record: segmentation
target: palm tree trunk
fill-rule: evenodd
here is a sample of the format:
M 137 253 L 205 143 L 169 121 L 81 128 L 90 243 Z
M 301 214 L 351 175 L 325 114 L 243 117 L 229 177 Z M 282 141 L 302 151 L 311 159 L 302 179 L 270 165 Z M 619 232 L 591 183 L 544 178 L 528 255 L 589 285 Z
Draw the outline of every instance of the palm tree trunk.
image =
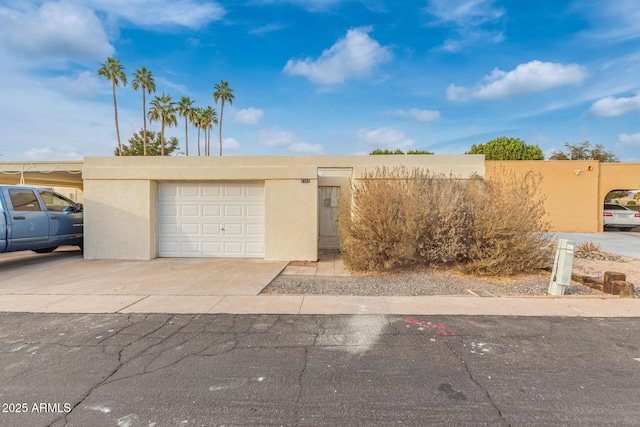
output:
M 222 130 L 223 118 L 224 102 L 224 98 L 221 98 L 221 109 L 220 113 L 219 130 L 219 155 L 222 156 Z
M 164 119 L 163 117 L 161 124 L 161 156 L 163 156 L 165 155 L 164 144 L 164 126 L 165 124 Z
M 117 108 L 115 82 L 115 81 L 112 77 L 112 86 L 114 105 L 114 109 L 115 121 L 118 144 L 118 148 L 119 154 L 121 157 L 123 154 L 121 142 L 120 138 L 118 121 Z
M 143 144 L 143 155 L 146 156 L 147 154 L 147 126 L 146 109 L 146 105 L 145 88 L 143 84 L 142 88 L 143 102 L 143 119 L 144 123 Z
M 201 154 L 200 139 L 201 129 L 198 125 L 198 156 L 202 155 Z
M 189 156 L 189 152 L 188 135 L 188 128 L 187 117 L 185 114 L 185 140 L 186 156 Z

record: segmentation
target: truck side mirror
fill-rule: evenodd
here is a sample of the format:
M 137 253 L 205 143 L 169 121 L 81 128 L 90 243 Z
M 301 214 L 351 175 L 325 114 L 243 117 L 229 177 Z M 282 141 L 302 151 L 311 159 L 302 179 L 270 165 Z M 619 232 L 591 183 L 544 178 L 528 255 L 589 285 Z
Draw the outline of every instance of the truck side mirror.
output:
M 76 206 L 76 211 L 78 212 L 82 212 L 83 210 L 83 204 L 81 203 L 77 203 Z

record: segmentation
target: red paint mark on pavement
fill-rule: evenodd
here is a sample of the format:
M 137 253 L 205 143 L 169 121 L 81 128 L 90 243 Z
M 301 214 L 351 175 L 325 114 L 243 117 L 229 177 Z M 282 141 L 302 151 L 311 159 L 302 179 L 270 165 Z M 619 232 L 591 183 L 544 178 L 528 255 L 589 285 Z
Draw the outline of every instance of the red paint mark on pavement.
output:
M 447 329 L 444 323 L 433 323 L 417 319 L 410 317 L 405 317 L 403 322 L 407 324 L 407 327 L 415 326 L 419 329 L 435 331 L 435 336 L 451 337 L 455 337 L 457 336 L 455 331 Z

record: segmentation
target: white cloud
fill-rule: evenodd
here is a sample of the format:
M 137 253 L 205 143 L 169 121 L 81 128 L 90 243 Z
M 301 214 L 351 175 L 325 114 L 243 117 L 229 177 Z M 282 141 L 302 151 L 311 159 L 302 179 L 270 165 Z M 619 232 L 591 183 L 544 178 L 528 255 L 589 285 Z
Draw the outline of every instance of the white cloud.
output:
M 610 96 L 600 99 L 593 103 L 589 111 L 591 113 L 600 117 L 613 117 L 622 115 L 636 110 L 640 110 L 640 92 L 636 95 L 631 97 L 625 97 L 615 98 Z
M 290 132 L 282 130 L 274 129 L 272 130 L 263 130 L 258 133 L 258 142 L 262 145 L 269 147 L 277 147 L 286 146 L 292 144 L 295 140 L 295 136 Z
M 99 81 L 96 74 L 89 71 L 82 71 L 74 77 L 61 76 L 53 79 L 54 84 L 59 91 L 68 93 L 81 98 L 89 98 L 98 94 L 103 85 L 101 81 Z
M 446 0 L 429 0 L 424 11 L 434 17 L 433 25 L 452 26 L 457 35 L 455 39 L 446 39 L 439 49 L 448 52 L 457 52 L 470 45 L 483 42 L 498 43 L 504 40 L 504 35 L 502 31 L 495 29 L 486 29 L 482 27 L 493 25 L 505 15 L 504 9 L 493 7 L 494 0 L 460 0 L 456 1 Z
M 263 110 L 254 108 L 250 106 L 249 108 L 240 110 L 236 112 L 234 117 L 236 122 L 244 124 L 256 124 L 262 118 L 264 113 Z
M 276 129 L 270 130 L 263 130 L 258 133 L 258 142 L 262 145 L 275 148 L 284 148 L 294 153 L 307 153 L 318 154 L 322 153 L 323 147 L 319 144 L 312 144 L 301 141 L 292 133 L 287 131 Z
M 248 32 L 251 34 L 261 36 L 270 33 L 281 30 L 285 28 L 285 25 L 284 25 L 280 23 L 270 23 L 265 25 L 253 28 Z
M 185 84 L 180 83 L 176 83 L 164 77 L 160 76 L 154 76 L 157 88 L 162 88 L 162 92 L 171 90 L 172 92 L 176 92 L 182 94 L 186 94 L 190 91 Z M 172 74 L 166 70 L 165 69 L 165 73 Z
M 0 81 L 0 115 L 4 138 L 1 151 L 3 161 L 63 159 L 80 159 L 84 156 L 97 155 L 111 156 L 117 144 L 114 121 L 112 99 L 110 89 L 93 98 L 75 96 L 66 90 L 64 86 L 54 87 L 50 78 L 44 78 L 39 74 L 30 72 L 23 64 L 0 50 L 0 64 L 2 64 L 2 77 Z M 142 127 L 140 109 L 129 110 L 125 103 L 118 103 L 118 112 L 122 142 L 126 143 L 129 137 Z M 81 73 L 76 77 L 61 78 L 67 84 L 76 85 L 77 95 L 86 95 L 80 87 L 90 79 L 84 80 Z
M 233 152 L 239 150 L 240 146 L 239 142 L 234 138 L 232 137 L 228 137 L 230 138 L 223 138 L 222 143 L 223 141 L 223 150 L 227 150 Z
M 317 154 L 321 154 L 324 148 L 319 144 L 311 144 L 303 142 L 299 142 L 292 144 L 287 148 L 291 151 L 295 153 L 304 153 Z
M 583 12 L 591 26 L 591 27 L 582 34 L 590 38 L 613 42 L 620 42 L 640 38 L 640 26 L 637 25 L 640 20 L 640 11 L 637 0 L 619 0 L 604 2 L 600 0 L 581 0 L 573 2 L 573 8 L 579 12 Z
M 640 132 L 632 134 L 623 133 L 618 135 L 618 138 L 619 142 L 625 145 L 633 145 L 640 146 Z
M 44 58 L 80 61 L 102 59 L 113 54 L 116 49 L 109 43 L 107 35 L 101 22 L 92 10 L 80 4 L 62 0 L 58 3 L 45 3 L 38 7 L 23 4 L 21 9 L 12 9 L 0 7 L 0 44 L 10 50 L 21 53 L 34 59 Z
M 441 115 L 439 111 L 429 110 L 420 110 L 416 108 L 413 108 L 409 110 L 396 110 L 389 113 L 389 114 L 404 117 L 408 117 L 414 119 L 418 121 L 425 122 L 434 121 L 440 118 Z
M 472 25 L 476 26 L 502 17 L 505 13 L 503 9 L 493 7 L 494 0 L 464 0 L 460 1 L 442 0 L 429 0 L 428 5 L 424 8 L 426 12 L 436 17 L 439 23 L 452 23 L 461 27 Z
M 405 136 L 403 132 L 394 129 L 389 127 L 382 127 L 375 130 L 361 129 L 357 132 L 358 139 L 369 146 L 376 148 L 387 149 L 405 149 L 409 148 L 415 144 L 415 141 Z
M 390 60 L 392 56 L 390 49 L 381 45 L 369 36 L 370 27 L 348 29 L 346 36 L 338 40 L 331 48 L 324 50 L 319 58 L 315 60 L 308 58 L 301 60 L 289 59 L 283 71 L 290 75 L 297 75 L 307 77 L 312 83 L 326 85 L 343 83 L 349 79 L 363 77 L 371 73 L 376 66 Z
M 542 91 L 565 85 L 577 85 L 582 83 L 588 75 L 586 70 L 583 66 L 576 64 L 567 64 L 544 62 L 535 60 L 527 63 L 518 65 L 514 70 L 507 72 L 495 68 L 492 73 L 484 78 L 487 83 L 478 85 L 473 88 L 463 87 L 452 84 L 447 88 L 447 98 L 451 100 L 462 100 L 473 98 L 490 100 L 509 97 L 520 94 Z
M 302 7 L 312 12 L 322 12 L 327 11 L 343 3 L 358 1 L 371 10 L 379 12 L 383 10 L 380 0 L 258 0 L 262 4 L 291 4 Z
M 32 148 L 24 152 L 25 159 L 35 161 L 73 160 L 80 160 L 83 156 L 76 151 L 72 146 L 65 144 L 41 147 Z
M 168 26 L 180 26 L 190 28 L 199 28 L 209 23 L 222 19 L 225 14 L 225 9 L 216 2 L 197 0 L 86 0 L 85 4 L 106 13 L 112 17 L 123 19 L 136 26 L 144 27 L 151 30 L 162 31 Z

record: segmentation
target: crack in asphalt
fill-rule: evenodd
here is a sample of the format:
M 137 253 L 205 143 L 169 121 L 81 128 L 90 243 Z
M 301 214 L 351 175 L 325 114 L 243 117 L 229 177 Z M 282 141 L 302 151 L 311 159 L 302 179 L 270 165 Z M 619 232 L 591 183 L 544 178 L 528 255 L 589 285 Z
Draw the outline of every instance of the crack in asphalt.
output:
M 162 325 L 150 331 L 136 339 L 132 342 L 125 345 L 122 348 L 118 353 L 117 365 L 100 381 L 89 388 L 85 395 L 74 404 L 72 405 L 71 410 L 53 421 L 48 427 L 51 427 L 60 420 L 64 420 L 65 426 L 68 422 L 68 418 L 78 406 L 82 404 L 94 391 L 102 386 L 125 365 L 122 360 L 122 355 L 125 350 L 132 345 L 142 340 L 166 326 L 174 316 L 168 316 Z M 119 333 L 132 325 L 128 324 L 120 328 L 114 336 L 119 334 Z M 146 315 L 141 321 L 133 324 L 138 324 L 144 322 L 146 319 Z M 130 323 L 131 319 L 131 314 L 127 318 L 127 323 Z
M 458 354 L 458 353 L 449 342 L 445 341 L 445 345 L 447 346 L 457 359 L 458 359 L 462 362 L 469 377 L 473 383 L 480 387 L 483 392 L 491 404 L 497 412 L 501 420 L 511 427 L 511 423 L 507 419 L 491 396 L 487 389 L 479 381 L 475 376 L 462 356 Z
M 313 317 L 313 326 L 299 330 L 280 315 L 265 319 L 262 315 L 248 319 L 240 316 L 230 316 L 221 320 L 205 321 L 199 324 L 193 322 L 198 316 L 183 316 L 167 315 L 163 318 L 157 315 L 137 316 L 133 318 L 130 314 L 124 323 L 111 335 L 92 345 L 78 345 L 56 344 L 65 347 L 71 348 L 86 347 L 100 347 L 105 355 L 114 358 L 115 366 L 93 385 L 87 391 L 71 408 L 69 412 L 58 417 L 49 424 L 50 427 L 61 421 L 67 424 L 70 416 L 79 407 L 98 389 L 117 382 L 152 374 L 174 367 L 190 358 L 199 357 L 218 357 L 239 348 L 304 349 L 300 370 L 297 376 L 298 389 L 294 401 L 296 417 L 301 409 L 299 405 L 304 393 L 304 378 L 309 366 L 311 350 L 317 346 L 320 338 L 328 330 L 321 317 Z M 268 333 L 277 334 L 298 333 L 307 336 L 306 342 L 299 345 L 263 345 L 243 341 L 255 335 L 261 336 Z M 483 392 L 505 425 L 512 426 L 487 390 L 474 375 L 467 363 L 450 342 L 443 341 L 455 357 L 463 363 L 469 377 Z M 385 335 L 397 335 L 401 333 L 397 325 L 397 319 L 383 316 L 386 320 Z M 143 333 L 131 330 L 130 328 L 142 325 L 146 322 L 161 320 L 160 324 Z M 186 352 L 178 357 L 169 355 L 168 360 L 160 361 L 163 356 L 184 345 L 190 345 Z M 134 368 L 135 372 L 115 378 L 126 367 L 145 358 L 149 359 Z M 335 344 L 322 344 L 322 348 L 336 348 L 343 349 L 359 345 L 349 343 Z M 132 338 L 119 345 L 109 344 L 109 340 L 124 338 Z M 158 338 L 158 342 L 148 342 L 138 348 L 133 347 L 146 340 Z M 173 329 L 168 333 L 164 333 L 167 328 Z M 108 349 L 118 349 L 117 353 Z M 133 349 L 132 355 L 126 353 Z M 204 334 L 211 336 L 203 339 Z M 193 342 L 200 339 L 202 343 Z M 550 333 L 554 325 L 550 325 Z M 283 332 L 275 329 L 280 327 Z
M 92 386 L 88 391 L 77 403 L 72 406 L 71 410 L 63 416 L 56 419 L 49 425 L 49 427 L 63 419 L 66 425 L 68 421 L 68 416 L 90 396 L 95 391 L 101 387 L 120 381 L 151 374 L 169 368 L 178 364 L 188 358 L 200 356 L 203 357 L 215 357 L 229 352 L 238 347 L 237 333 L 231 333 L 233 340 L 233 345 L 223 351 L 207 354 L 223 337 L 228 337 L 230 331 L 236 326 L 236 322 L 233 321 L 226 332 L 218 333 L 220 335 L 213 342 L 207 345 L 204 349 L 192 354 L 187 354 L 170 363 L 151 370 L 147 369 L 152 363 L 164 354 L 169 351 L 187 343 L 204 333 L 211 334 L 211 332 L 204 332 L 209 324 L 205 324 L 201 327 L 189 333 L 194 335 L 188 339 L 183 340 L 160 351 L 149 361 L 143 367 L 143 372 L 125 376 L 115 379 L 111 378 L 129 364 L 143 357 L 153 354 L 148 352 L 152 349 L 159 346 L 171 338 L 182 332 L 184 328 L 191 325 L 191 322 L 198 316 L 191 316 L 185 323 L 159 342 L 140 350 L 136 355 L 126 360 L 123 359 L 123 353 L 130 347 L 171 324 L 171 320 L 176 316 L 169 316 L 161 325 L 139 337 L 133 341 L 124 345 L 118 352 L 118 362 L 115 368 L 105 377 L 99 382 Z M 124 326 L 109 338 L 119 335 L 125 330 L 130 327 L 143 322 L 147 319 L 147 315 L 140 321 Z M 221 344 L 225 344 L 231 341 L 225 341 Z

